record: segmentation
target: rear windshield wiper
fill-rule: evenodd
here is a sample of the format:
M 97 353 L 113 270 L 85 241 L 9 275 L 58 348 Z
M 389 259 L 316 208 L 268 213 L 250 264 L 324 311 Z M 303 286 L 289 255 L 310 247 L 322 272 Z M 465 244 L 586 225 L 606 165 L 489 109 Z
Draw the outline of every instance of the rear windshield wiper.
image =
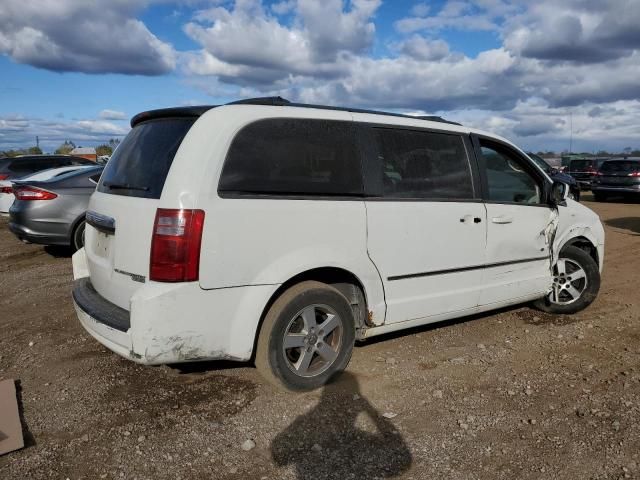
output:
M 130 190 L 149 191 L 149 187 L 143 186 L 138 186 L 127 184 L 116 184 L 106 183 L 104 184 L 107 188 L 112 189 L 125 189 Z

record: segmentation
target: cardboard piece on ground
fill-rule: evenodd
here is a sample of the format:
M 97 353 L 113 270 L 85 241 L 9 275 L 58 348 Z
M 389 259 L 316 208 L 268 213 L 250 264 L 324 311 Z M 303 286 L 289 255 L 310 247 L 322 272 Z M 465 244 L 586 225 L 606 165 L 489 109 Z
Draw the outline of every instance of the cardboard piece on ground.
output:
M 24 442 L 16 394 L 15 380 L 0 381 L 0 455 L 2 455 L 24 447 Z

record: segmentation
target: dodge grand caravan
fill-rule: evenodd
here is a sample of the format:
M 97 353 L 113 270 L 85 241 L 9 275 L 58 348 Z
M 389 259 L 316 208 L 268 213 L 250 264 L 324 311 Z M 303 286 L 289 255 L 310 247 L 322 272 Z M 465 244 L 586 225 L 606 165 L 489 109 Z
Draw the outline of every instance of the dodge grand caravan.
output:
M 567 185 L 555 183 L 519 149 L 502 138 L 454 124 L 370 111 L 296 104 L 276 98 L 247 100 L 221 106 L 173 108 L 140 113 L 131 120 L 132 129 L 111 158 L 89 203 L 84 247 L 74 255 L 74 302 L 80 322 L 93 337 L 120 355 L 145 365 L 212 359 L 253 360 L 266 379 L 294 390 L 315 389 L 348 365 L 355 341 L 385 333 L 526 302 L 548 312 L 570 314 L 589 306 L 599 291 L 605 234 L 596 214 L 568 197 Z

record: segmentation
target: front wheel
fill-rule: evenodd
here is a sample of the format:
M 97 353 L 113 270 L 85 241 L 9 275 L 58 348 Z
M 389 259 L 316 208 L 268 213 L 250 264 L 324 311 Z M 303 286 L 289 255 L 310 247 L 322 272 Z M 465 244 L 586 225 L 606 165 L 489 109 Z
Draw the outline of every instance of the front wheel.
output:
M 350 359 L 355 339 L 354 316 L 347 300 L 339 291 L 329 285 L 313 281 L 305 281 L 293 286 L 284 292 L 273 304 L 266 315 L 258 339 L 255 364 L 258 370 L 269 381 L 290 390 L 309 390 L 317 388 L 328 382 L 333 375 L 345 369 Z
M 568 246 L 561 251 L 556 264 L 553 268 L 553 284 L 551 292 L 546 297 L 534 302 L 535 306 L 543 311 L 558 314 L 570 314 L 579 312 L 591 304 L 596 297 L 600 287 L 600 274 L 598 266 L 594 259 L 585 251 L 575 246 Z

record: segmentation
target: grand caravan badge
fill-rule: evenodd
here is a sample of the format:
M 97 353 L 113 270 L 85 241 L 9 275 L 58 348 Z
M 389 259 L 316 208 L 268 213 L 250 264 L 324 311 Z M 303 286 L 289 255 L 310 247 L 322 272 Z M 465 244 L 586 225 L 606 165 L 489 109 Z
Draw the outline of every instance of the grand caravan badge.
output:
M 142 275 L 132 273 L 128 272 L 115 268 L 114 271 L 121 274 L 128 276 L 133 280 L 137 282 L 144 283 L 145 283 L 146 279 L 146 277 Z

